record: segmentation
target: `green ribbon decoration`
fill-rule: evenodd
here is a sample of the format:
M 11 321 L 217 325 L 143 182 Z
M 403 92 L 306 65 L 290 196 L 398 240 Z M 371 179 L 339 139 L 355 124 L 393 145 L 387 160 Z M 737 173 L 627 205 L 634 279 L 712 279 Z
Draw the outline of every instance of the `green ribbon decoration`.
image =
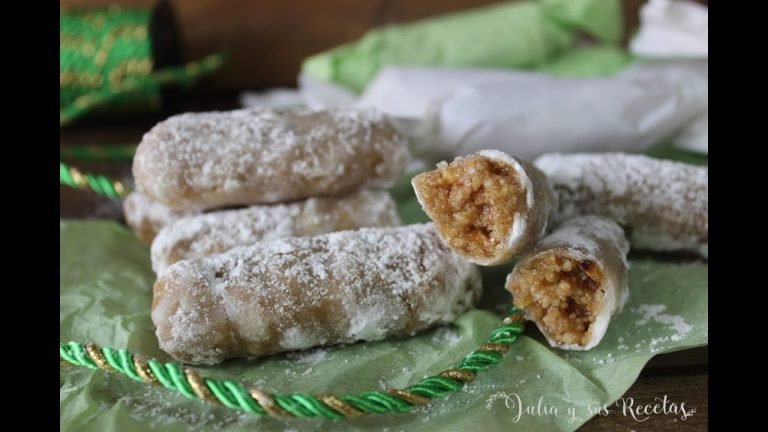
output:
M 66 125 L 90 112 L 110 110 L 116 112 L 158 109 L 161 105 L 160 90 L 163 85 L 170 84 L 189 86 L 199 78 L 215 71 L 223 64 L 224 54 L 215 54 L 185 65 L 155 70 L 152 55 L 152 43 L 148 28 L 153 11 L 146 9 L 130 9 L 114 5 L 106 9 L 84 9 L 62 10 L 60 14 L 60 126 Z

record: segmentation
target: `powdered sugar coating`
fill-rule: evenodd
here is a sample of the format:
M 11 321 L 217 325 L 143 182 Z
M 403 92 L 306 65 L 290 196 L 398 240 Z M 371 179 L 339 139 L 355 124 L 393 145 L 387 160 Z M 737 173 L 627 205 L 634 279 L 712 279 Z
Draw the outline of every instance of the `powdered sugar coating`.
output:
M 479 272 L 475 266 L 452 252 L 441 242 L 431 223 L 392 228 L 371 228 L 307 237 L 284 238 L 233 249 L 222 254 L 179 262 L 169 267 L 155 283 L 152 314 L 161 348 L 175 358 L 185 362 L 211 364 L 233 357 L 254 356 L 315 346 L 412 334 L 435 324 L 451 322 L 475 304 L 482 290 Z
M 146 245 L 150 245 L 160 230 L 175 221 L 190 215 L 199 213 L 193 210 L 189 211 L 175 210 L 168 207 L 151 199 L 145 195 L 138 192 L 131 192 L 125 199 L 123 203 L 124 216 L 127 224 L 136 234 L 139 239 Z
M 279 110 L 260 108 L 252 108 L 222 112 L 188 113 L 171 117 L 157 125 L 145 134 L 134 158 L 133 171 L 137 189 L 160 202 L 174 208 L 211 208 L 234 205 L 272 203 L 318 196 L 336 195 L 350 192 L 360 187 L 385 187 L 391 185 L 403 171 L 408 161 L 408 152 L 404 140 L 382 114 L 371 110 L 345 110 L 341 109 L 311 110 L 302 108 Z
M 151 245 L 152 268 L 158 275 L 171 264 L 184 259 L 196 258 L 226 251 L 235 247 L 250 245 L 259 241 L 294 236 L 306 236 L 365 227 L 382 227 L 397 226 L 401 224 L 394 201 L 386 191 L 363 190 L 341 197 L 320 197 L 284 204 L 253 206 L 243 209 L 218 211 L 182 218 L 162 229 Z
M 663 251 L 683 250 L 694 251 L 706 257 L 708 244 L 708 168 L 638 155 L 619 153 L 596 153 L 592 154 L 547 154 L 536 159 L 533 163 L 547 175 L 559 197 L 560 204 L 556 220 L 562 221 L 579 214 L 596 214 L 612 218 L 625 227 L 634 248 Z
M 592 215 L 587 215 L 567 220 L 549 235 L 545 237 L 536 244 L 535 250 L 543 250 L 558 247 L 566 247 L 573 252 L 577 251 L 586 257 L 599 255 L 601 250 L 608 245 L 616 251 L 616 256 L 620 257 L 624 266 L 628 266 L 626 256 L 629 251 L 629 244 L 621 227 L 613 219 Z

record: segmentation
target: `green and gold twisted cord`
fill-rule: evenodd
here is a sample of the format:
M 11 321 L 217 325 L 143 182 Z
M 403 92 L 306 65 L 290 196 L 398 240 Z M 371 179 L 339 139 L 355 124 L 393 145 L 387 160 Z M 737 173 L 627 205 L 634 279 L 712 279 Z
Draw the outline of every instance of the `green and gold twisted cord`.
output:
M 82 190 L 89 190 L 103 196 L 114 199 L 120 199 L 125 197 L 130 191 L 122 182 L 109 179 L 105 176 L 88 173 L 84 173 L 77 169 L 60 162 L 60 184 Z
M 165 363 L 155 360 L 145 360 L 123 349 L 115 350 L 111 348 L 74 342 L 60 343 L 60 361 L 62 365 L 73 365 L 123 374 L 134 380 L 163 387 L 193 399 L 253 414 L 280 417 L 318 417 L 335 420 L 392 412 L 405 413 L 417 407 L 428 405 L 432 400 L 461 389 L 476 378 L 477 374 L 502 361 L 504 355 L 524 330 L 523 317 L 520 310 L 513 307 L 499 327 L 492 331 L 486 342 L 466 356 L 452 368 L 428 377 L 409 387 L 384 391 L 369 391 L 354 395 L 341 395 L 296 393 L 290 394 L 271 394 L 260 389 L 234 380 L 224 380 L 204 377 L 194 370 L 172 362 Z

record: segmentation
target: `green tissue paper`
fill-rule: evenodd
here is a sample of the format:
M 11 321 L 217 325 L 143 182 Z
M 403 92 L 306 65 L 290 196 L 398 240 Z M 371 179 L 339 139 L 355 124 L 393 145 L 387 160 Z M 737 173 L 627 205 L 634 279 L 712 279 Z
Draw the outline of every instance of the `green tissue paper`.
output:
M 411 23 L 391 25 L 371 30 L 358 40 L 312 56 L 305 60 L 302 69 L 304 73 L 319 80 L 339 84 L 359 93 L 384 65 L 428 65 L 448 67 L 526 68 L 533 69 L 544 67 L 552 60 L 561 65 L 550 68 L 554 73 L 569 68 L 559 63 L 571 65 L 577 72 L 586 68 L 600 74 L 611 73 L 613 69 L 604 67 L 605 55 L 583 55 L 559 62 L 558 57 L 574 47 L 578 34 L 587 34 L 602 45 L 616 46 L 622 34 L 623 26 L 619 1 L 613 0 L 548 0 L 530 1 L 525 0 L 502 3 L 422 20 Z M 626 57 L 614 53 L 611 64 Z

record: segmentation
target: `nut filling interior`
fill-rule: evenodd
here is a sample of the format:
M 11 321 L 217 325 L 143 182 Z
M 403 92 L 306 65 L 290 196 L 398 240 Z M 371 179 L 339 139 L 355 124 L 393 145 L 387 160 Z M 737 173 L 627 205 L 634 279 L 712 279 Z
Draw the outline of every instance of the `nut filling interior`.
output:
M 516 212 L 523 210 L 526 206 L 525 193 L 521 188 L 516 174 L 510 166 L 481 156 L 474 156 L 457 161 L 449 165 L 444 163 L 438 165 L 438 169 L 423 174 L 417 182 L 423 203 L 444 239 L 454 248 L 470 256 L 492 258 L 497 248 L 508 240 Z
M 531 319 L 535 321 L 550 338 L 560 344 L 584 346 L 589 342 L 591 327 L 604 300 L 603 274 L 596 262 L 589 260 L 578 260 L 551 252 L 539 256 L 525 263 L 517 272 L 517 277 L 510 281 L 509 289 L 513 292 L 515 306 L 525 310 Z

